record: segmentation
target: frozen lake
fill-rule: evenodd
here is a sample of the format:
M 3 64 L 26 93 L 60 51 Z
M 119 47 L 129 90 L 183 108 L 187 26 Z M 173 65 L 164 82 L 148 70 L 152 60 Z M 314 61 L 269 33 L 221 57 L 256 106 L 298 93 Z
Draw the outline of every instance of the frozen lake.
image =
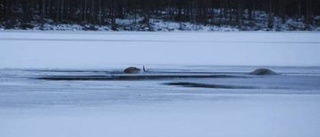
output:
M 85 137 L 89 136 L 102 137 L 106 136 L 159 137 L 192 137 L 196 136 L 207 137 L 217 136 L 228 137 L 279 137 L 299 137 L 303 136 L 316 137 L 320 134 L 320 79 L 320 64 L 319 54 L 320 50 L 319 33 L 166 33 L 130 33 L 32 32 L 0 32 L 0 137 L 18 137 L 22 136 L 35 137 Z M 248 74 L 257 68 L 268 66 L 280 75 L 257 76 Z M 122 73 L 123 69 L 131 65 L 139 67 L 146 66 L 149 71 L 145 73 L 131 75 Z
M 118 66 L 125 67 L 128 65 L 139 65 L 143 64 L 148 65 L 156 64 L 171 65 L 224 65 L 241 66 L 245 65 L 250 66 L 271 66 L 320 66 L 319 54 L 320 48 L 320 33 L 306 32 L 286 33 L 262 32 L 206 33 L 175 33 L 109 32 L 27 32 L 4 31 L 0 33 L 0 68 L 98 68 L 102 68 Z

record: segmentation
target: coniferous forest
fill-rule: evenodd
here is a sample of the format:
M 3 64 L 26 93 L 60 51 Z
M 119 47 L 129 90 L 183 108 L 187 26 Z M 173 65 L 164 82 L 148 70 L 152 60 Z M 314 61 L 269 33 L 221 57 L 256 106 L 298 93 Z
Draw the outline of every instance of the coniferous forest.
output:
M 107 26 L 106 29 L 115 30 L 134 30 L 157 31 L 158 27 L 154 25 L 169 22 L 179 24 L 178 29 L 185 30 L 191 29 L 185 24 L 191 24 L 192 29 L 197 29 L 197 26 L 212 26 L 221 27 L 226 26 L 243 30 L 272 30 L 276 31 L 287 30 L 315 30 L 319 29 L 320 23 L 320 0 L 0 0 L 0 27 L 4 29 L 53 29 L 47 26 L 56 26 L 60 24 L 71 24 L 81 26 L 83 30 L 98 30 L 99 27 Z

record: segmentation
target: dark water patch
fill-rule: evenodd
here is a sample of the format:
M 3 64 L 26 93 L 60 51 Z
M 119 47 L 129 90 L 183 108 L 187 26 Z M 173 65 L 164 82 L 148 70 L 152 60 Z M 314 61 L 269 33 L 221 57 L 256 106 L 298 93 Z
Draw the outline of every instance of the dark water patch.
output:
M 202 72 L 198 71 L 179 71 L 181 72 L 177 71 L 150 71 L 146 73 L 151 74 L 176 74 L 178 75 L 183 74 L 181 75 L 186 74 L 194 74 L 199 75 L 197 74 L 202 75 L 247 75 L 250 73 L 244 72 L 220 72 L 204 71 Z
M 156 75 L 197 75 L 248 75 L 248 73 L 244 72 L 221 72 L 203 71 L 195 71 L 177 70 L 150 70 L 148 71 L 143 73 L 143 74 Z M 70 74 L 75 73 L 79 75 L 81 74 L 79 73 L 91 73 L 92 75 L 96 74 L 101 75 L 106 74 L 104 75 L 112 74 L 110 75 L 114 74 L 116 75 L 123 74 L 123 70 L 118 69 L 110 70 L 82 70 L 64 69 L 26 69 L 21 71 L 29 72 L 42 73 L 42 72 L 47 73 L 56 73 L 68 73 Z
M 64 73 L 99 73 L 114 74 L 120 74 L 123 72 L 121 71 L 115 71 L 117 70 L 112 71 L 98 70 L 72 70 L 54 69 L 50 70 L 52 69 L 47 70 L 43 69 L 44 70 L 35 70 L 29 69 L 31 70 L 24 70 L 22 71 L 37 72 L 45 72 L 52 73 L 50 72 L 55 73 L 61 73 L 59 72 Z
M 192 78 L 246 78 L 242 76 L 222 75 L 141 75 L 129 74 L 127 75 L 85 75 L 81 76 L 81 75 L 76 76 L 72 75 L 68 75 L 56 76 L 58 75 L 50 76 L 44 76 L 36 78 L 37 79 L 47 80 L 58 81 L 110 81 L 133 80 L 153 80 L 172 79 Z
M 206 88 L 223 89 L 258 89 L 255 87 L 244 86 L 240 86 L 224 85 L 208 84 L 199 83 L 185 82 L 173 82 L 169 83 L 164 83 L 165 85 L 176 86 L 188 87 L 197 88 Z

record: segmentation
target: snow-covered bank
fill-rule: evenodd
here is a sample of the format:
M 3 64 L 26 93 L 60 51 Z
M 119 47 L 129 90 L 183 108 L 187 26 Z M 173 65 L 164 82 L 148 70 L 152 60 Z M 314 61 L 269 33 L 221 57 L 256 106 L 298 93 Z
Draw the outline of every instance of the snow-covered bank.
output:
M 118 27 L 116 31 L 122 31 L 126 32 L 131 31 L 140 31 L 145 32 L 149 31 L 158 32 L 186 32 L 191 31 L 189 32 L 196 31 L 203 32 L 218 31 L 222 32 L 239 31 L 238 27 L 234 27 L 229 25 L 224 25 L 220 26 L 210 25 L 194 24 L 187 22 L 178 22 L 166 21 L 155 19 L 151 20 L 150 27 L 146 27 L 145 25 L 139 24 L 132 24 L 132 21 L 127 19 L 117 19 L 116 21 L 118 25 Z M 111 25 L 97 25 L 87 24 L 83 25 L 75 24 L 64 24 L 48 23 L 41 25 L 43 24 L 33 23 L 29 23 L 30 28 L 23 28 L 17 27 L 9 29 L 4 28 L 0 24 L 0 30 L 29 30 L 60 31 L 92 31 L 109 32 L 113 32 L 112 27 Z M 319 31 L 316 26 L 314 30 L 315 31 Z M 291 31 L 288 29 L 286 30 L 282 30 L 285 31 Z
M 37 31 L 0 31 L 0 68 L 104 68 L 119 65 L 125 66 L 130 65 L 170 64 L 183 65 L 255 65 L 264 66 L 268 65 L 281 66 L 320 66 L 319 56 L 320 48 L 320 33 L 305 32 L 285 33 L 248 32 L 226 33 L 181 33 L 123 32 L 61 32 L 51 31 L 47 32 Z
M 196 24 L 188 22 L 181 22 L 167 21 L 159 19 L 150 19 L 150 22 L 148 26 L 144 24 L 138 23 L 134 23 L 129 19 L 116 19 L 117 29 L 113 30 L 111 25 L 78 24 L 71 24 L 55 23 L 52 21 L 43 24 L 34 22 L 32 23 L 17 23 L 21 25 L 15 25 L 15 27 L 6 28 L 0 24 L 0 30 L 42 30 L 49 31 L 47 30 L 62 31 L 123 31 L 143 31 L 166 32 L 212 32 L 219 31 L 217 32 L 253 31 L 320 31 L 320 25 L 309 25 L 309 28 L 307 29 L 306 25 L 302 20 L 290 18 L 285 21 L 278 17 L 275 17 L 273 24 L 276 24 L 271 28 L 268 27 L 268 22 L 264 18 L 268 16 L 262 14 L 260 20 L 254 21 L 246 21 L 242 25 L 233 25 L 223 24 L 219 25 L 207 24 Z M 319 15 L 314 20 L 315 24 L 319 24 Z M 142 22 L 143 18 L 139 18 L 137 22 Z

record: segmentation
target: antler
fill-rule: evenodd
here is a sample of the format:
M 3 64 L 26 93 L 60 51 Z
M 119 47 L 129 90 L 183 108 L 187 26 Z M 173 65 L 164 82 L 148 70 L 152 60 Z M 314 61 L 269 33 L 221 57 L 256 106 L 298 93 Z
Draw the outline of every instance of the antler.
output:
M 146 69 L 146 68 L 143 64 L 143 72 L 148 72 L 149 70 L 150 69 Z

